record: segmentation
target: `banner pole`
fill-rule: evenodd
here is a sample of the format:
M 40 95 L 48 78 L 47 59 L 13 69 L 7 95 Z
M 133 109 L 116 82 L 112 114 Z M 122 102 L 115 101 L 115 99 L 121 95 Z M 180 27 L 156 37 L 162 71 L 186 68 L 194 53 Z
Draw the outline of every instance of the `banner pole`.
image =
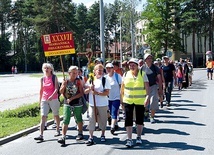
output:
M 62 56 L 60 54 L 60 61 L 63 74 L 63 78 L 65 81 L 65 76 L 63 63 L 62 60 Z

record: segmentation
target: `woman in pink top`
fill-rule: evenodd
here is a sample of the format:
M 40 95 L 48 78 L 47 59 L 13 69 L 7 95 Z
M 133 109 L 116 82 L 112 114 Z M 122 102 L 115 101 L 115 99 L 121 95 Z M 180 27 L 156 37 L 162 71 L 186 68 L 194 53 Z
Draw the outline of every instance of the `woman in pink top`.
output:
M 56 134 L 53 136 L 58 136 L 60 135 L 59 124 L 60 124 L 59 113 L 60 104 L 58 98 L 58 93 L 57 95 L 58 89 L 58 81 L 57 77 L 53 74 L 54 70 L 53 65 L 49 63 L 44 63 L 42 67 L 42 72 L 43 70 L 44 75 L 41 79 L 41 80 L 40 96 L 39 101 L 41 109 L 41 114 L 42 118 L 41 119 L 40 132 L 40 136 L 33 138 L 36 140 L 44 141 L 43 136 L 44 126 L 47 119 L 47 116 L 51 107 L 57 127 L 56 128 Z
M 184 76 L 183 75 L 183 69 L 181 65 L 178 65 L 176 76 L 177 76 L 178 84 L 179 90 L 183 89 L 182 88 L 182 84 Z

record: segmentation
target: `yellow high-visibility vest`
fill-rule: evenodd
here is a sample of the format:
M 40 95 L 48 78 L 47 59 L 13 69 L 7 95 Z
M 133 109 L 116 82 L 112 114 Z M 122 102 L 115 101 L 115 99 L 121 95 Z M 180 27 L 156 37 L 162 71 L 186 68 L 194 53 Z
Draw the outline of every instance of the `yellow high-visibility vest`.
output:
M 146 96 L 146 92 L 144 84 L 144 80 L 143 79 L 145 72 L 142 71 L 142 75 L 141 76 L 141 71 L 138 72 L 137 78 L 134 78 L 131 72 L 132 71 L 128 71 L 124 78 L 124 91 L 123 102 L 129 104 L 144 105 L 144 103 Z

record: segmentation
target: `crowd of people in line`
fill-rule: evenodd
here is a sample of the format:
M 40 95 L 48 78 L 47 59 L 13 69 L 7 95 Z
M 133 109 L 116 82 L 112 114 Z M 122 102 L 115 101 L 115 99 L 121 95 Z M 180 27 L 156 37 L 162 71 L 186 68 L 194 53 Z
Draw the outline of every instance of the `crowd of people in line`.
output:
M 107 125 L 107 121 L 111 128 L 110 131 L 113 136 L 119 128 L 118 126 L 119 112 L 123 112 L 124 125 L 127 133 L 127 139 L 125 144 L 128 148 L 133 146 L 133 140 L 132 136 L 133 130 L 133 125 L 135 125 L 137 135 L 135 143 L 140 145 L 142 142 L 141 137 L 145 119 L 149 119 L 151 123 L 155 123 L 155 113 L 164 106 L 170 106 L 171 102 L 171 94 L 174 86 L 178 86 L 179 91 L 192 85 L 192 81 L 193 69 L 192 64 L 189 59 L 180 59 L 180 61 L 175 63 L 167 56 L 154 60 L 154 57 L 149 53 L 145 53 L 143 59 L 132 58 L 128 61 L 124 61 L 121 69 L 119 61 L 115 61 L 103 63 L 101 58 L 95 59 L 94 77 L 82 77 L 82 70 L 75 66 L 71 66 L 68 70 L 68 78 L 63 81 L 61 87 L 58 88 L 59 84 L 57 77 L 54 73 L 54 68 L 52 64 L 48 63 L 43 63 L 42 70 L 44 74 L 40 82 L 41 83 L 39 103 L 41 108 L 41 116 L 40 135 L 34 138 L 35 140 L 44 141 L 43 135 L 48 113 L 51 108 L 56 125 L 56 134 L 53 136 L 58 136 L 63 135 L 58 139 L 58 143 L 65 145 L 66 141 L 66 135 L 71 118 L 73 115 L 77 126 L 78 132 L 76 140 L 84 140 L 83 129 L 83 123 L 82 112 L 84 103 L 83 98 L 88 101 L 88 117 L 89 123 L 87 127 L 89 133 L 89 137 L 86 143 L 87 146 L 94 145 L 94 133 L 97 125 L 101 132 L 100 141 L 105 143 L 105 133 Z M 60 104 L 58 98 L 58 89 L 64 99 L 63 110 L 63 116 L 62 135 L 60 132 L 60 125 L 59 112 Z M 165 99 L 165 105 L 163 104 Z

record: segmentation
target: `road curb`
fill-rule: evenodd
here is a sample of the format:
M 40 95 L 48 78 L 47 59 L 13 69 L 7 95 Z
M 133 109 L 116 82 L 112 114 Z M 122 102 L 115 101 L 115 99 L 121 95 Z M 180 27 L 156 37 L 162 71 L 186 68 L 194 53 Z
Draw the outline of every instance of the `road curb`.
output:
M 35 125 L 37 126 L 34 126 L 30 128 L 23 130 L 19 132 L 6 137 L 0 139 L 0 146 L 10 142 L 14 140 L 27 135 L 34 132 L 39 130 L 39 125 Z M 47 121 L 47 124 L 48 126 L 53 124 L 54 123 L 54 119 Z M 64 117 L 60 117 L 60 122 L 63 118 Z

